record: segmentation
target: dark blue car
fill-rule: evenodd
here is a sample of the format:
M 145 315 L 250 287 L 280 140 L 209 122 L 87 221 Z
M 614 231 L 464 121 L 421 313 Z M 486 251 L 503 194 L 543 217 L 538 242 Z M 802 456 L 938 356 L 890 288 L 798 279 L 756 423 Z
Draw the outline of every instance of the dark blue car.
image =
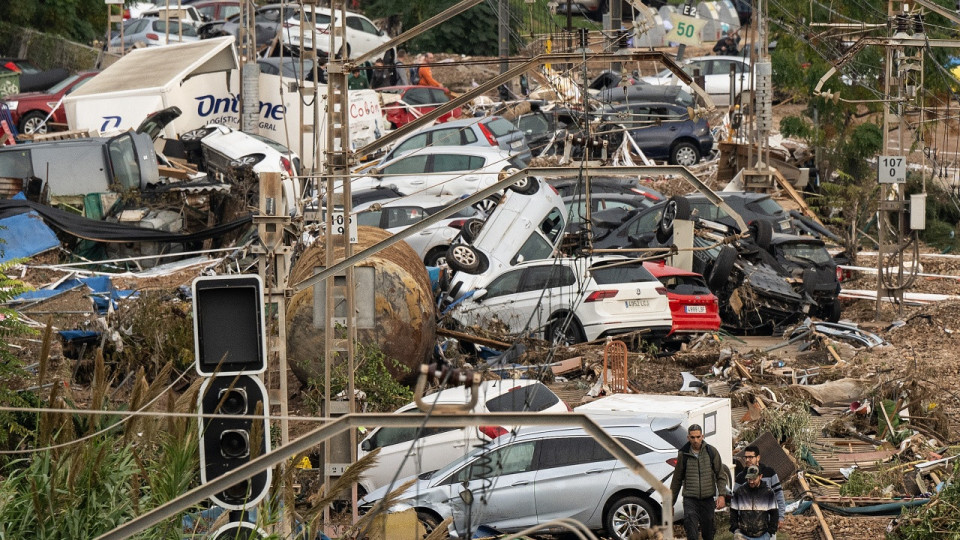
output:
M 692 120 L 686 107 L 671 103 L 627 103 L 606 105 L 603 110 L 602 123 L 597 132 L 602 136 L 605 132 L 609 142 L 608 149 L 616 149 L 622 141 L 622 134 L 625 129 L 648 158 L 677 165 L 690 166 L 698 163 L 703 156 L 711 152 L 714 141 L 708 122 L 703 118 Z

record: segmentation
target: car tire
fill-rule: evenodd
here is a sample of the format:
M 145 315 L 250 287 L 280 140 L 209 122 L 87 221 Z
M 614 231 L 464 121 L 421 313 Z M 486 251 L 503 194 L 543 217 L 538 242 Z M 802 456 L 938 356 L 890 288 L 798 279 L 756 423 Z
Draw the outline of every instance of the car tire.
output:
M 604 525 L 607 533 L 612 538 L 618 540 L 628 540 L 632 534 L 651 527 L 654 523 L 655 517 L 655 512 L 648 501 L 636 496 L 626 496 L 619 499 L 610 506 L 605 517 Z
M 750 232 L 753 237 L 754 241 L 759 248 L 769 252 L 773 234 L 773 224 L 767 220 L 759 219 L 750 223 Z
M 471 246 L 464 244 L 453 244 L 447 252 L 447 264 L 455 271 L 461 271 L 470 274 L 477 274 L 482 273 L 486 264 L 486 258 L 481 253 Z
M 473 204 L 472 207 L 483 212 L 489 216 L 499 203 L 501 199 L 501 195 L 492 195 Z
M 839 321 L 842 315 L 842 307 L 839 301 L 834 301 L 824 310 L 825 313 L 824 317 L 828 322 L 835 323 Z
M 424 258 L 424 262 L 425 266 L 431 266 L 436 267 L 446 263 L 446 259 L 449 246 L 441 246 L 431 249 Z
M 48 132 L 48 126 L 44 121 L 48 115 L 40 111 L 31 111 L 21 118 L 18 128 L 21 134 L 26 134 L 30 133 L 35 134 L 44 134 Z
M 723 288 L 729 278 L 732 271 L 738 255 L 736 248 L 729 246 L 724 246 L 720 251 L 716 259 L 708 272 L 707 281 L 709 288 L 715 292 Z
M 673 233 L 673 227 L 674 221 L 678 219 L 685 220 L 690 218 L 691 212 L 690 202 L 685 197 L 675 196 L 668 199 L 663 209 L 656 233 L 656 240 L 662 244 L 667 242 Z
M 461 229 L 461 237 L 465 242 L 470 243 L 476 239 L 480 233 L 484 224 L 482 220 L 474 218 L 475 219 L 470 219 L 465 222 Z
M 683 141 L 674 145 L 671 151 L 670 158 L 670 163 L 687 167 L 694 165 L 700 161 L 701 155 L 699 149 L 693 144 L 689 142 Z
M 425 530 L 424 538 L 428 536 L 440 525 L 441 521 L 438 517 L 429 512 L 419 510 L 415 512 L 418 520 Z
M 535 178 L 529 176 L 525 176 L 513 184 L 509 186 L 509 189 L 525 195 L 531 195 L 535 193 L 539 190 L 539 181 Z
M 209 134 L 214 131 L 214 128 L 200 128 L 192 130 L 183 133 L 180 137 L 181 142 L 186 143 L 191 143 L 198 142 Z
M 582 343 L 586 341 L 585 333 L 579 321 L 574 316 L 570 321 L 565 330 L 563 326 L 567 318 L 566 314 L 558 314 L 549 325 L 547 338 L 552 344 L 571 345 Z

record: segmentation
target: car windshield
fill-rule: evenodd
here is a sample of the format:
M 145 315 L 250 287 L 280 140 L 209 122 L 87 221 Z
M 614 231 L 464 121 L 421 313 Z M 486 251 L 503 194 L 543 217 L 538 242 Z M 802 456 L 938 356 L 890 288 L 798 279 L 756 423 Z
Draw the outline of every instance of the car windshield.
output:
M 502 118 L 497 118 L 485 124 L 487 127 L 495 137 L 501 137 L 517 130 L 512 123 Z
M 780 248 L 785 258 L 789 259 L 810 261 L 819 265 L 828 264 L 832 262 L 832 258 L 823 245 L 813 243 L 797 242 L 795 243 L 786 243 L 781 245 Z
M 263 143 L 282 154 L 286 155 L 290 153 L 290 150 L 288 148 L 277 142 L 262 136 L 256 134 L 252 134 L 248 133 L 249 136 Z
M 625 262 L 619 260 L 615 261 L 605 261 L 594 265 L 590 270 L 595 281 L 600 285 L 622 283 L 647 282 L 656 281 L 656 278 L 647 270 L 643 266 L 641 262 Z
M 47 90 L 46 93 L 51 94 L 55 94 L 59 92 L 79 78 L 79 75 L 71 75 L 61 81 L 52 87 Z
M 712 293 L 702 278 L 698 276 L 682 275 L 671 275 L 669 276 L 663 276 L 659 278 L 669 292 L 682 295 L 707 295 Z
M 541 382 L 525 386 L 518 386 L 486 402 L 487 409 L 492 412 L 526 411 L 537 412 L 542 411 L 558 403 L 559 398 L 545 386 Z M 503 382 L 508 384 L 508 380 Z
M 783 208 L 776 201 L 769 197 L 765 197 L 750 203 L 749 206 L 758 208 L 758 213 L 769 215 L 777 215 L 784 212 Z

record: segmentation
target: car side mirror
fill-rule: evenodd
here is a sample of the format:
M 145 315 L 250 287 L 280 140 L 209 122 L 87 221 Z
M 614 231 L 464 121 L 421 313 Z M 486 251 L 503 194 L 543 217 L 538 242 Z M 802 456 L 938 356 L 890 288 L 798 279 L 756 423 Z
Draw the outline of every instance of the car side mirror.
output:
M 370 439 L 366 439 L 362 441 L 360 446 L 362 451 L 369 452 L 373 450 L 373 444 L 371 440 Z

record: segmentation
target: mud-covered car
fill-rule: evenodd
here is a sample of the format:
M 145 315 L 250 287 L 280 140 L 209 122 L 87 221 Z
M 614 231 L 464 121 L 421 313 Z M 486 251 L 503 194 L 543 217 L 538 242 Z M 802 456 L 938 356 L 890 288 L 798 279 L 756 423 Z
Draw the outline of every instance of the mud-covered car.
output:
M 836 280 L 836 268 L 822 241 L 812 237 L 774 233 L 774 224 L 764 220 L 755 220 L 746 235 L 737 236 L 734 229 L 720 222 L 693 215 L 682 197 L 676 197 L 643 210 L 599 212 L 593 219 L 594 248 L 670 247 L 674 244 L 673 223 L 678 219 L 691 219 L 694 223 L 692 271 L 704 276 L 710 289 L 718 298 L 723 326 L 734 331 L 753 333 L 771 333 L 810 315 L 833 321 L 839 318 L 840 308 L 837 298 L 839 286 Z

